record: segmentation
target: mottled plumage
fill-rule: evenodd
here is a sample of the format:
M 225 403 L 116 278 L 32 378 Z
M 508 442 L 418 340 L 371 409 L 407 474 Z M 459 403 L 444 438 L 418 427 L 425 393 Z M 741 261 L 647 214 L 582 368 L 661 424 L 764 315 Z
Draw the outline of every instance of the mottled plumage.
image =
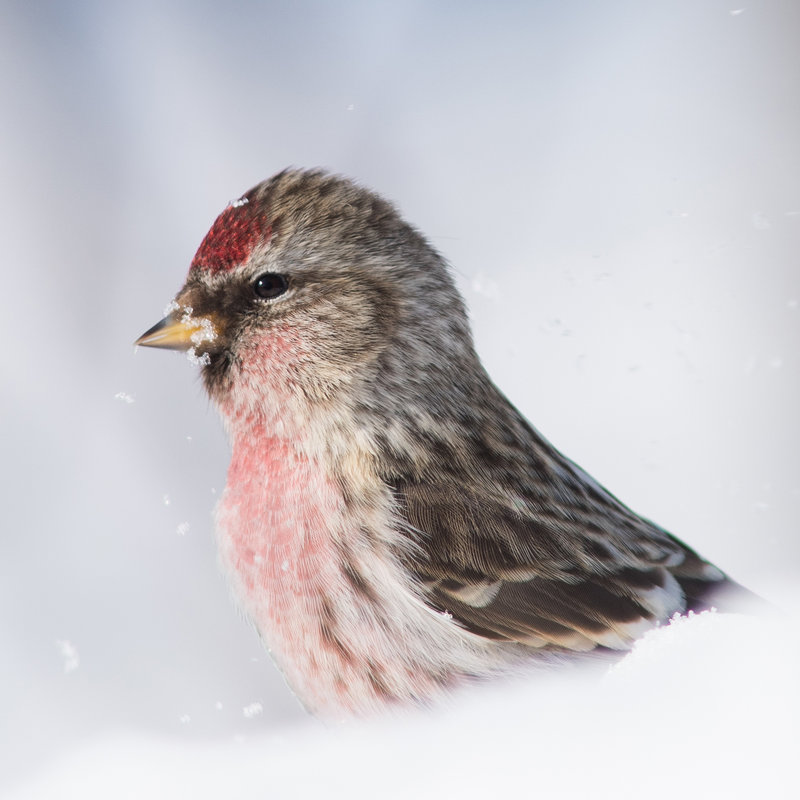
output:
M 544 440 L 494 386 L 475 354 L 464 306 L 442 258 L 386 201 L 344 179 L 321 171 L 288 170 L 256 186 L 222 213 L 201 246 L 171 315 L 139 340 L 142 344 L 192 350 L 201 360 L 205 385 L 224 418 L 233 446 L 227 486 L 217 513 L 220 553 L 242 608 L 250 616 L 298 695 L 312 710 L 364 712 L 394 701 L 424 701 L 470 678 L 515 672 L 544 653 L 629 648 L 637 636 L 677 612 L 704 608 L 741 588 L 666 531 L 636 515 Z

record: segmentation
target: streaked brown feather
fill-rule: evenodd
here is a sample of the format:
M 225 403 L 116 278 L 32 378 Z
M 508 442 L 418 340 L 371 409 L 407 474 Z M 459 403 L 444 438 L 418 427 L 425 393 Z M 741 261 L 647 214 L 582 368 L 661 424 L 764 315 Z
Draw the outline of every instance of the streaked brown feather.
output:
M 714 588 L 737 586 L 675 537 L 631 511 L 546 442 L 492 385 L 483 384 L 483 392 L 492 395 L 492 420 L 465 420 L 465 427 L 443 429 L 437 452 L 450 454 L 437 470 L 392 481 L 404 521 L 416 532 L 417 557 L 411 566 L 427 589 L 430 604 L 456 618 L 464 627 L 483 636 L 515 640 L 534 646 L 586 650 L 599 644 L 619 648 L 629 646 L 644 628 L 666 620 L 672 613 L 705 606 L 701 601 Z M 468 426 L 484 423 L 480 437 L 468 432 Z

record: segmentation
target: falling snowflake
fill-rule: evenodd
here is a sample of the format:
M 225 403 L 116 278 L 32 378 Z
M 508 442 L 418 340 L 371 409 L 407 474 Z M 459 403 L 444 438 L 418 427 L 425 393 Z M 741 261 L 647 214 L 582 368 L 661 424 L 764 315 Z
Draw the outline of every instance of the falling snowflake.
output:
M 66 674 L 77 669 L 80 663 L 79 656 L 77 649 L 69 640 L 56 640 L 56 645 L 63 659 L 63 669 Z
M 482 273 L 478 273 L 472 280 L 472 288 L 474 292 L 487 298 L 493 300 L 498 300 L 501 296 L 499 285 L 493 280 Z
M 263 707 L 262 703 L 258 702 L 253 702 L 243 708 L 243 716 L 248 719 L 251 719 L 263 713 Z
M 758 230 L 769 230 L 772 226 L 772 224 L 767 216 L 763 213 L 759 211 L 755 211 L 751 217 L 753 226 Z

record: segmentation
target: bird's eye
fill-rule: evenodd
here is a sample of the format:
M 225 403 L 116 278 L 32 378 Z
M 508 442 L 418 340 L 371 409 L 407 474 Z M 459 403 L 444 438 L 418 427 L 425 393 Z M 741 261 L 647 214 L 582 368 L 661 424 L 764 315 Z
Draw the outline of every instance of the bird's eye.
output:
M 254 290 L 256 295 L 261 298 L 268 299 L 276 298 L 284 293 L 288 288 L 288 281 L 285 276 L 277 273 L 265 273 L 256 278 L 254 285 Z

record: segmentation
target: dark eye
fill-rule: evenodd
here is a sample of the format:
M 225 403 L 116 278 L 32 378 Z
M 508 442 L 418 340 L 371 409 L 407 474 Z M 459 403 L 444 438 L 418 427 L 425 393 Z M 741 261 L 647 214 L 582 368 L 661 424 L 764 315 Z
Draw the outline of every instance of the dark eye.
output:
M 254 283 L 254 291 L 257 296 L 266 299 L 276 298 L 285 292 L 288 288 L 288 282 L 285 276 L 275 273 L 265 273 L 258 277 Z

